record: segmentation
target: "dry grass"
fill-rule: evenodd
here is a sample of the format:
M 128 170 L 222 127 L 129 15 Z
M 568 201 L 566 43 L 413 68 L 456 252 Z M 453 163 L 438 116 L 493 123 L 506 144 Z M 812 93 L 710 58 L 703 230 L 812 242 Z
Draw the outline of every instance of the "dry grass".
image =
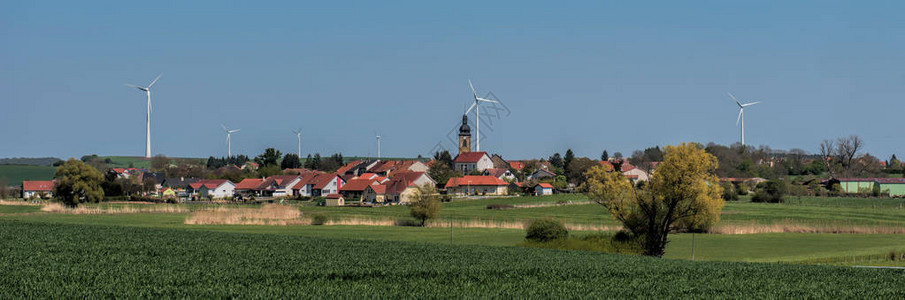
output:
M 188 209 L 182 206 L 172 205 L 148 206 L 139 207 L 133 206 L 111 207 L 91 207 L 81 206 L 74 208 L 68 208 L 59 203 L 48 203 L 41 206 L 41 211 L 47 212 L 69 214 L 87 214 L 91 215 L 108 214 L 125 214 L 148 213 L 184 213 L 189 211 Z
M 831 224 L 810 224 L 796 223 L 789 220 L 784 220 L 780 222 L 769 224 L 762 224 L 751 222 L 747 224 L 736 224 L 720 225 L 710 230 L 710 232 L 716 234 L 749 234 L 772 233 L 819 233 L 842 234 L 905 234 L 905 227 L 892 227 L 876 226 L 841 224 L 837 223 Z
M 4 200 L 0 200 L 0 205 L 24 206 L 37 206 L 42 205 L 39 203 L 34 203 L 26 201 L 16 201 Z
M 184 224 L 207 224 L 262 225 L 294 225 L 307 224 L 304 220 L 300 218 L 301 214 L 299 210 L 295 207 L 272 204 L 268 204 L 258 208 L 227 208 L 223 207 L 196 211 L 187 217 Z
M 567 202 L 556 202 L 542 203 L 524 204 L 520 204 L 512 205 L 513 208 L 535 208 L 552 207 L 556 206 L 577 205 L 583 205 L 596 204 L 596 202 L 590 201 L 569 201 Z

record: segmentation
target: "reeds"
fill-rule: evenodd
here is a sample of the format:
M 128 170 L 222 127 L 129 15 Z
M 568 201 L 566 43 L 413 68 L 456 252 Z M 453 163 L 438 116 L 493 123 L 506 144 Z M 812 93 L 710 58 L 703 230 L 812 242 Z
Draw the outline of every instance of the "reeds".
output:
M 797 223 L 790 220 L 784 220 L 776 223 L 764 224 L 752 222 L 745 224 L 732 224 L 720 225 L 710 230 L 710 233 L 719 234 L 749 234 L 772 233 L 818 233 L 841 234 L 905 234 L 905 227 L 874 226 L 868 225 L 858 225 L 839 223 L 815 224 Z
M 41 206 L 41 211 L 54 213 L 71 214 L 85 214 L 89 215 L 112 214 L 125 214 L 148 213 L 183 213 L 188 212 L 188 209 L 182 206 L 172 205 L 137 206 L 105 207 L 95 207 L 79 206 L 75 208 L 69 208 L 60 203 L 48 203 Z

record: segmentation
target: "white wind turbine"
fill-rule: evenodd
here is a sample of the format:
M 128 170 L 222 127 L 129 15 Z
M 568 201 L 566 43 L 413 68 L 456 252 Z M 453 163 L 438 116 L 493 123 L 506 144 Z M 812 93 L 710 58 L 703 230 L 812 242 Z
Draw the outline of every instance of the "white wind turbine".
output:
M 739 114 L 737 120 L 737 126 L 740 125 L 741 131 L 741 143 L 743 147 L 745 144 L 744 117 L 744 108 L 755 104 L 762 103 L 759 101 L 743 104 L 736 99 L 731 93 L 727 93 L 735 102 L 739 108 Z
M 228 129 L 225 125 L 221 124 L 221 126 L 223 129 L 227 134 L 228 155 L 228 157 L 232 157 L 231 154 L 231 134 L 234 133 L 241 131 L 239 130 L 241 129 L 236 129 L 232 130 Z
M 381 148 L 380 141 L 381 137 L 377 132 L 375 129 L 374 133 L 376 138 L 377 148 L 377 160 L 380 160 L 381 156 Z
M 477 96 L 476 92 L 470 80 L 468 80 L 470 88 L 471 88 L 475 102 L 469 108 L 466 112 L 466 114 L 475 108 L 476 137 L 476 152 L 480 150 L 480 117 L 479 112 L 480 102 L 484 102 L 499 103 L 498 101 L 482 98 Z
M 301 157 L 301 144 L 300 137 L 302 129 L 302 128 L 297 129 L 299 130 L 293 130 L 293 134 L 294 132 L 297 136 L 298 142 L 298 150 L 297 154 L 300 159 Z
M 147 107 L 146 130 L 146 142 L 145 157 L 150 159 L 151 155 L 150 127 L 150 117 L 152 109 L 150 91 L 151 87 L 158 81 L 162 74 L 159 74 L 147 87 L 143 87 L 127 83 L 124 85 L 136 88 L 145 92 L 147 96 Z

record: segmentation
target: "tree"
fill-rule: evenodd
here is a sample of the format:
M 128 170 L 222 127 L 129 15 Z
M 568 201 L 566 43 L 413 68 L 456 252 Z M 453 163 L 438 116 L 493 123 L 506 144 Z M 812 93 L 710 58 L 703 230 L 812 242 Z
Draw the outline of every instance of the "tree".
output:
M 441 209 L 441 205 L 440 196 L 435 187 L 425 183 L 424 185 L 418 186 L 417 189 L 408 196 L 410 204 L 410 212 L 411 216 L 421 221 L 421 227 L 425 225 L 426 220 L 435 218 L 438 216 Z
M 281 163 L 281 169 L 284 169 L 299 168 L 302 166 L 300 160 L 300 159 L 297 154 L 287 153 L 283 158 L 282 162 Z
M 563 164 L 562 168 L 564 172 L 564 173 L 567 177 L 571 177 L 570 174 L 570 166 L 575 157 L 573 152 L 571 149 L 567 149 L 563 159 Z
M 450 168 L 454 168 L 453 163 L 453 159 L 450 154 L 448 150 L 444 150 L 442 151 L 438 151 L 434 153 L 433 158 L 436 161 L 442 163 L 446 165 Z
M 613 154 L 613 158 L 619 160 L 621 160 L 623 158 L 623 154 L 620 152 L 616 152 Z
M 261 167 L 266 166 L 278 166 L 278 162 L 280 158 L 282 153 L 274 148 L 266 148 L 264 153 L 259 155 L 255 158 L 255 162 L 257 162 Z
M 568 182 L 574 183 L 577 185 L 585 181 L 585 172 L 589 169 L 595 166 L 599 166 L 598 162 L 585 157 L 580 157 L 574 159 L 569 165 L 569 169 L 565 172 Z
M 662 257 L 670 232 L 681 229 L 690 230 L 703 230 L 716 223 L 724 203 L 721 197 L 722 190 L 714 172 L 718 165 L 717 158 L 706 152 L 698 144 L 684 143 L 677 146 L 665 146 L 664 157 L 648 183 L 640 188 L 636 188 L 619 172 L 608 172 L 601 165 L 588 170 L 586 186 L 589 198 L 604 206 L 631 234 L 640 239 L 645 255 Z
M 602 154 L 601 155 L 601 161 L 608 161 L 609 159 L 609 155 L 607 151 L 608 150 L 603 150 Z
M 551 165 L 552 166 L 561 169 L 564 167 L 564 161 L 562 157 L 561 157 L 559 153 L 555 153 L 551 156 L 550 156 L 548 160 Z
M 151 167 L 153 171 L 162 171 L 166 169 L 169 165 L 170 161 L 170 159 L 165 156 L 161 154 L 159 154 L 152 157 L 151 162 Z
M 58 181 L 54 186 L 53 191 L 54 197 L 60 201 L 65 205 L 71 207 L 76 207 L 79 203 L 98 202 L 105 196 L 101 184 L 104 179 L 103 175 L 95 168 L 81 161 L 70 158 L 62 166 L 58 167 L 55 173 L 55 177 Z
M 462 176 L 461 173 L 454 170 L 448 165 L 440 161 L 436 161 L 430 165 L 428 171 L 428 175 L 437 182 L 438 186 L 444 187 L 449 178 L 454 177 Z

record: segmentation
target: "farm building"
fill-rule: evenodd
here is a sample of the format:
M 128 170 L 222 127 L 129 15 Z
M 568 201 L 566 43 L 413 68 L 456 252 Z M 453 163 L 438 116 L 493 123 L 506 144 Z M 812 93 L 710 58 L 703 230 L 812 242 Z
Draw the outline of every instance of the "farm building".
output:
M 22 181 L 22 198 L 48 198 L 52 197 L 52 192 L 54 185 L 54 181 Z
M 890 196 L 905 196 L 905 178 L 878 178 L 874 181 L 879 185 L 880 190 L 884 192 L 888 191 Z
M 454 177 L 449 179 L 446 184 L 447 194 L 460 196 L 471 195 L 506 195 L 509 183 L 492 176 L 478 176 L 468 175 L 470 176 L 458 177 Z
M 839 184 L 845 193 L 859 193 L 859 191 L 872 191 L 876 178 L 838 178 Z
M 553 187 L 551 184 L 547 183 L 539 183 L 539 184 L 535 186 L 535 195 L 541 196 L 544 195 L 552 195 L 553 193 Z
M 339 194 L 328 194 L 330 195 L 325 196 L 325 206 L 343 206 L 345 205 L 343 196 Z

